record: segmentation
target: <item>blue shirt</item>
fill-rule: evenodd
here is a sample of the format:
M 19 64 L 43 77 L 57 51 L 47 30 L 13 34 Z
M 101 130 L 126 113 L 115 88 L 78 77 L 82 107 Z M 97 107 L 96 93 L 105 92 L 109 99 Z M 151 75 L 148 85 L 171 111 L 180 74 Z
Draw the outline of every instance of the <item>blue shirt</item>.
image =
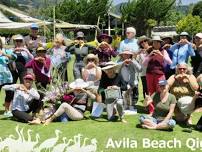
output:
M 188 44 L 181 45 L 177 43 L 173 45 L 170 49 L 170 52 L 171 50 L 173 54 L 172 59 L 172 63 L 170 67 L 171 69 L 175 69 L 177 64 L 182 63 L 187 63 L 188 61 L 189 56 L 195 56 L 195 54 L 194 49 L 193 49 L 191 44 L 190 43 Z
M 120 46 L 118 50 L 119 53 L 124 52 L 122 51 L 128 50 L 134 52 L 138 52 L 139 48 L 138 43 L 137 44 L 138 40 L 134 38 L 135 39 L 126 39 L 122 41 L 121 40 Z

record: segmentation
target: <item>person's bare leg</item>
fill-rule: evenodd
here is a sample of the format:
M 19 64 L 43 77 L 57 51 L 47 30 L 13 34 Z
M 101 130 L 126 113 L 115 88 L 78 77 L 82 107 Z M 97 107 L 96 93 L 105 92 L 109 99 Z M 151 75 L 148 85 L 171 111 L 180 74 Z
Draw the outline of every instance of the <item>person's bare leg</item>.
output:
M 35 119 L 31 121 L 29 121 L 27 122 L 31 125 L 36 125 L 41 124 L 41 120 L 38 118 Z
M 143 121 L 143 125 L 144 125 L 152 127 L 156 126 L 156 123 L 155 123 L 148 119 L 146 119 Z
M 51 122 L 57 117 L 53 114 L 50 118 L 46 119 L 44 125 L 47 125 L 51 123 Z

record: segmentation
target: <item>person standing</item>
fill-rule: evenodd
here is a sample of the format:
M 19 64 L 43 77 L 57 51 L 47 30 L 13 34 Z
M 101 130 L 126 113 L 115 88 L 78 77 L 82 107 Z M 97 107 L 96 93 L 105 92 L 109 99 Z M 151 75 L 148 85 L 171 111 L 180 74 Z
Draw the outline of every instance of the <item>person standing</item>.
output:
M 146 75 L 146 71 L 147 67 L 143 65 L 143 62 L 145 58 L 148 54 L 147 49 L 149 49 L 151 46 L 151 41 L 148 37 L 144 36 L 141 36 L 138 41 L 138 44 L 140 48 L 140 50 L 139 50 L 137 58 L 136 58 L 140 65 L 141 65 L 142 69 L 141 73 L 140 74 L 141 79 L 142 83 L 143 95 L 145 99 L 145 94 L 148 94 L 147 89 Z
M 118 53 L 117 53 L 115 49 L 113 49 L 111 45 L 112 41 L 112 37 L 106 34 L 102 34 L 100 35 L 99 35 L 97 39 L 99 43 L 98 47 L 95 49 L 93 53 L 97 55 L 98 55 L 99 60 L 99 64 L 102 68 L 107 62 L 111 61 L 112 56 L 113 57 L 116 57 Z
M 148 54 L 145 58 L 142 65 L 147 66 L 146 76 L 148 92 L 151 96 L 154 92 L 156 92 L 158 88 L 158 82 L 165 79 L 165 74 L 164 70 L 165 64 L 171 64 L 172 62 L 166 50 L 162 49 L 161 46 L 162 41 L 160 38 L 160 36 L 153 36 L 152 41 L 153 44 L 152 45 L 153 47 L 148 49 Z M 152 102 L 149 106 L 149 113 L 152 114 L 153 114 L 154 110 L 154 105 L 153 107 Z
M 126 28 L 126 39 L 122 41 L 121 41 L 118 51 L 120 53 L 124 51 L 124 50 L 128 50 L 133 52 L 136 53 L 137 53 L 139 49 L 138 44 L 138 40 L 135 38 L 136 34 L 136 29 L 133 27 L 130 27 Z
M 40 89 L 41 87 L 46 88 L 47 84 L 48 84 L 50 83 L 51 75 L 50 71 L 51 67 L 51 62 L 50 58 L 46 56 L 46 49 L 42 47 L 39 47 L 37 50 L 37 56 L 26 64 L 26 68 L 30 68 L 32 69 L 34 74 L 35 74 L 36 79 L 36 83 L 37 89 Z
M 9 65 L 18 57 L 14 54 L 13 50 L 9 49 L 5 49 L 3 45 L 2 39 L 0 37 L 0 91 L 3 85 L 14 83 L 13 82 L 13 78 L 11 72 L 9 68 Z M 9 117 L 13 115 L 12 114 L 10 110 L 10 104 L 12 100 L 12 91 L 7 91 L 4 93 L 6 93 L 4 105 L 5 109 L 4 116 L 5 116 Z
M 191 59 L 191 64 L 193 68 L 193 73 L 196 77 L 200 75 L 202 72 L 202 33 L 197 33 L 194 38 L 195 48 L 194 53 L 195 51 L 195 56 L 192 56 Z
M 85 37 L 83 32 L 80 31 L 78 32 L 77 33 L 76 39 L 74 43 L 68 47 L 67 46 L 66 52 L 70 52 L 70 53 L 75 55 L 75 61 L 73 66 L 73 70 L 74 78 L 75 79 L 81 78 L 82 76 L 81 72 L 85 65 L 83 61 L 86 56 L 93 51 L 94 47 L 93 47 L 89 45 L 85 44 Z
M 120 74 L 121 78 L 122 85 L 121 86 L 121 91 L 123 91 L 124 110 L 126 110 L 125 112 L 129 114 L 136 114 L 137 112 L 136 105 L 134 105 L 138 102 L 135 100 L 133 100 L 133 91 L 131 91 L 135 88 L 137 88 L 137 84 L 135 84 L 135 80 L 136 76 L 142 69 L 140 64 L 135 60 L 133 60 L 133 53 L 130 51 L 125 50 L 125 51 L 119 54 L 120 57 L 122 62 L 119 74 Z
M 44 36 L 40 36 L 39 33 L 39 25 L 35 23 L 33 23 L 30 28 L 30 34 L 24 37 L 25 43 L 30 52 L 35 56 L 36 55 L 36 51 L 38 47 L 45 47 L 46 45 L 46 38 Z
M 184 32 L 180 33 L 180 40 L 179 42 L 174 44 L 174 45 L 170 47 L 170 50 L 173 54 L 172 63 L 170 67 L 172 70 L 173 75 L 175 72 L 176 66 L 181 63 L 188 63 L 188 60 L 190 56 L 195 56 L 195 53 L 191 43 L 188 41 L 189 35 L 187 32 Z
M 120 53 L 126 50 L 128 50 L 134 53 L 133 59 L 135 59 L 137 55 L 139 49 L 138 44 L 138 40 L 135 38 L 136 34 L 136 29 L 133 27 L 127 27 L 126 30 L 126 39 L 122 41 L 121 41 L 118 51 Z M 137 89 L 135 86 L 133 89 L 133 100 L 138 100 L 138 77 L 135 78 L 135 82 L 137 85 Z

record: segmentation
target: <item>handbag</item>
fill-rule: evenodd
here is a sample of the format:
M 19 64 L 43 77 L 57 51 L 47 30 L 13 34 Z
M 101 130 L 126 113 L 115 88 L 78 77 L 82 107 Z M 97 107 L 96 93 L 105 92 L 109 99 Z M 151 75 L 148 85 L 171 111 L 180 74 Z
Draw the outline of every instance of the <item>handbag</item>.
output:
M 92 117 L 96 117 L 96 118 L 100 117 L 104 109 L 105 105 L 103 103 L 95 102 L 94 101 L 93 106 L 91 114 Z
M 115 88 L 117 89 L 113 88 L 113 90 L 111 87 L 110 89 L 106 89 L 104 90 L 105 94 L 105 98 L 108 99 L 118 99 L 122 98 L 121 93 L 121 92 L 120 88 Z

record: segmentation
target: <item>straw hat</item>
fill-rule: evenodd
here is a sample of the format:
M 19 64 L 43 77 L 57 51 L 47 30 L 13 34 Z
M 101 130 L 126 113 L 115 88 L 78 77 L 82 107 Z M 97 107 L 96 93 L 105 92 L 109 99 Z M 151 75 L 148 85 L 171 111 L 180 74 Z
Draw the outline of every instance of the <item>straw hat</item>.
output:
M 18 40 L 22 40 L 23 42 L 24 39 L 22 35 L 18 34 L 14 36 L 13 35 L 13 40 L 16 40 L 14 41 Z
M 198 33 L 194 36 L 199 38 L 202 39 L 202 33 Z
M 150 41 L 150 37 L 149 39 L 148 37 L 144 35 L 140 37 L 139 37 L 138 41 L 138 45 L 140 45 L 143 41 L 148 40 L 146 41 Z
M 106 66 L 102 68 L 102 70 L 106 70 L 116 68 L 118 67 L 118 64 L 112 61 L 108 62 L 104 65 Z
M 152 37 L 152 41 L 156 41 L 163 42 L 160 37 L 159 35 L 155 35 Z
M 84 38 L 85 37 L 83 32 L 79 31 L 78 33 L 77 31 L 76 38 Z
M 131 55 L 133 55 L 133 52 L 126 50 L 124 51 L 119 54 L 120 56 L 124 54 Z
M 95 61 L 96 66 L 99 62 L 99 60 L 98 56 L 91 53 L 92 54 L 88 54 L 84 59 L 84 64 L 87 64 L 89 59 L 94 59 Z
M 73 89 L 78 88 L 83 88 L 81 89 L 86 88 L 90 85 L 82 79 L 76 79 L 74 82 L 70 83 L 69 87 Z
M 186 32 L 182 32 L 181 31 L 180 36 L 188 36 L 190 35 Z
M 46 49 L 43 47 L 38 47 L 36 52 L 38 53 L 41 52 L 46 52 Z

